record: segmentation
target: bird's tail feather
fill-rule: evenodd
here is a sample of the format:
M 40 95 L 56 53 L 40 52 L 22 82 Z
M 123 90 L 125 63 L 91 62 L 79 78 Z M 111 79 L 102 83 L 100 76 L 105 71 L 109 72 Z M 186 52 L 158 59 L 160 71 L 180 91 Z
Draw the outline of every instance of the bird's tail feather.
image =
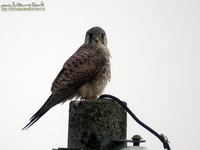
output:
M 52 94 L 48 99 L 43 105 L 30 119 L 30 122 L 21 130 L 26 130 L 31 126 L 37 121 L 51 108 L 57 104 L 53 104 L 53 106 L 51 102 Z
M 64 103 L 68 98 L 68 100 L 71 99 L 73 97 L 73 93 L 76 93 L 77 89 L 83 85 L 84 83 L 85 82 L 80 82 L 77 84 L 70 87 L 72 88 L 69 88 L 63 89 L 51 94 L 51 95 L 43 105 L 30 119 L 30 122 L 21 130 L 26 130 L 42 117 L 49 109 L 62 102 Z

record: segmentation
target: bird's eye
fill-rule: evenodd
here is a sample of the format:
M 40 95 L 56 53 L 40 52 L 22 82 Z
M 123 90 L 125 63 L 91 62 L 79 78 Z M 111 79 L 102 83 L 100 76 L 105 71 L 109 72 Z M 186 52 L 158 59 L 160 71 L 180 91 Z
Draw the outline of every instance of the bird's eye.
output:
M 90 33 L 88 33 L 90 40 L 92 38 L 92 34 Z
M 93 35 L 91 33 L 87 33 L 86 35 L 85 44 L 88 45 L 91 43 Z
M 104 34 L 103 32 L 101 36 L 102 42 L 104 45 L 107 45 L 107 40 L 105 32 Z
M 104 39 L 105 33 L 102 33 L 101 38 Z

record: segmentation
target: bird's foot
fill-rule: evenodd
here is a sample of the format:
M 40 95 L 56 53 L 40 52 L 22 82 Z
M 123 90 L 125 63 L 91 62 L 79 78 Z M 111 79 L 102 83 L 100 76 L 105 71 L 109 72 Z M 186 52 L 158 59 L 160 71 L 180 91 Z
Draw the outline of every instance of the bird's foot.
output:
M 97 98 L 97 96 L 91 96 L 93 97 L 87 96 L 89 97 L 83 97 L 85 98 L 81 97 L 81 100 L 92 99 Z

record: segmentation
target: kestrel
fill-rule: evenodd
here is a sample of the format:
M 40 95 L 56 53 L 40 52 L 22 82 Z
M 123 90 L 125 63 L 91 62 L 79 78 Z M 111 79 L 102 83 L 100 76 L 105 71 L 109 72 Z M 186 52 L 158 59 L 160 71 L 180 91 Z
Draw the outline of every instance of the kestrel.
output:
M 65 62 L 62 69 L 59 73 L 55 79 L 52 84 L 52 88 L 51 89 L 52 93 L 45 103 L 43 105 L 30 119 L 30 122 L 21 130 L 26 130 L 42 117 L 46 112 L 54 106 L 60 103 L 64 103 L 65 101 L 73 98 L 77 98 L 81 97 L 83 99 L 88 99 L 93 98 L 101 94 L 104 90 L 111 76 L 110 69 L 110 58 L 111 56 L 108 48 L 107 47 L 107 39 L 105 31 L 99 27 L 93 27 L 87 31 L 84 44 Z

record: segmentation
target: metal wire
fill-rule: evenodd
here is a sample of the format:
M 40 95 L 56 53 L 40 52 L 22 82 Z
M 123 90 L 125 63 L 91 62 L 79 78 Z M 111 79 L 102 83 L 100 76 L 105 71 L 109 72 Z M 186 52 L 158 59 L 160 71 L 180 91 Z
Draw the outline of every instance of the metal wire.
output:
M 159 135 L 158 133 L 142 122 L 136 117 L 133 113 L 121 100 L 114 96 L 106 94 L 102 95 L 98 98 L 108 98 L 116 101 L 129 113 L 136 122 L 146 129 L 153 134 L 163 143 L 164 149 L 171 150 L 169 144 L 168 145 L 169 141 L 168 140 L 164 134 Z

